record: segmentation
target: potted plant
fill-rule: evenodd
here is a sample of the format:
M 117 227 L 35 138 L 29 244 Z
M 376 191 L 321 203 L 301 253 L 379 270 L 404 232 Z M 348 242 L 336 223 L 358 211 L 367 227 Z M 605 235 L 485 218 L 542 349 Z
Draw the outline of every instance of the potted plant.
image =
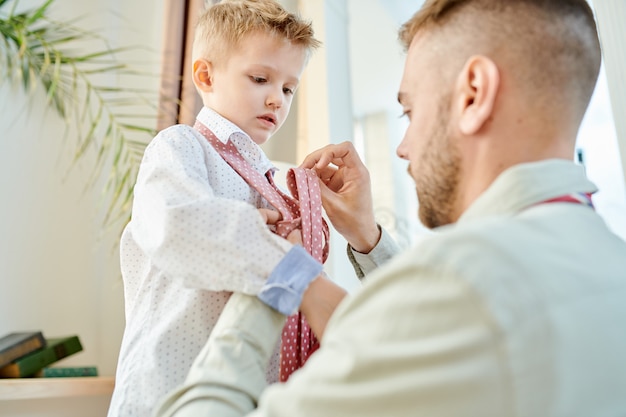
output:
M 144 77 L 150 75 L 133 69 L 115 57 L 125 49 L 113 49 L 95 32 L 81 29 L 75 20 L 61 21 L 50 18 L 49 11 L 56 0 L 45 0 L 40 6 L 25 10 L 18 9 L 19 0 L 0 0 L 0 82 L 11 83 L 35 99 L 44 98 L 49 106 L 66 122 L 66 137 L 73 139 L 64 145 L 64 151 L 72 152 L 74 161 L 78 161 L 91 151 L 96 153 L 96 163 L 86 186 L 93 185 L 96 180 L 108 170 L 108 177 L 102 193 L 106 209 L 105 224 L 111 224 L 122 218 L 129 218 L 132 193 L 140 160 L 147 142 L 155 133 L 157 92 L 138 89 L 120 88 L 118 81 L 120 77 Z M 155 111 L 145 114 L 146 103 Z

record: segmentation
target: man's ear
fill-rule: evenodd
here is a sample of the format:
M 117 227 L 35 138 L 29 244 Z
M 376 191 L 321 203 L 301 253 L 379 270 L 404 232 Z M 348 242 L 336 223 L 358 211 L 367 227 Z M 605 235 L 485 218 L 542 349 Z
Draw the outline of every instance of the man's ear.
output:
M 462 70 L 457 79 L 457 102 L 460 111 L 459 126 L 460 131 L 467 135 L 475 134 L 482 128 L 492 115 L 500 84 L 500 73 L 496 64 L 490 59 L 484 56 L 477 55 L 469 58 Z
M 199 90 L 205 92 L 210 92 L 212 89 L 212 85 L 213 81 L 212 77 L 213 67 L 211 62 L 204 59 L 199 59 L 193 62 L 193 79 L 194 83 Z

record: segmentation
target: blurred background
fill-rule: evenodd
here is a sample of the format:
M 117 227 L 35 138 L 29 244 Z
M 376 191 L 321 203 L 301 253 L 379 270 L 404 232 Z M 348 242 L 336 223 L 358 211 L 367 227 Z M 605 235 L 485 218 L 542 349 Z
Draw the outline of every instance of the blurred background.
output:
M 28 330 L 41 330 L 49 337 L 79 334 L 85 350 L 65 360 L 63 365 L 96 365 L 102 376 L 113 376 L 124 326 L 124 303 L 117 244 L 126 216 L 105 223 L 108 195 L 103 191 L 110 178 L 109 167 L 115 163 L 115 152 L 99 161 L 97 143 L 90 147 L 75 161 L 75 131 L 47 104 L 45 90 L 40 87 L 26 93 L 22 82 L 3 76 L 0 98 L 0 334 Z M 264 147 L 269 156 L 285 168 L 299 163 L 306 154 L 326 144 L 352 140 L 371 172 L 377 220 L 406 247 L 427 232 L 417 221 L 417 205 L 413 184 L 406 171 L 407 164 L 394 155 L 406 127 L 396 97 L 405 58 L 397 39 L 397 29 L 421 4 L 422 0 L 282 0 L 283 5 L 313 20 L 316 35 L 325 45 L 315 53 L 308 67 L 287 123 Z M 180 41 L 190 29 L 183 27 L 180 38 L 170 35 L 174 8 L 186 2 L 179 0 L 137 0 L 131 1 L 55 0 L 47 11 L 53 19 L 68 21 L 77 18 L 74 25 L 99 34 L 113 48 L 132 47 L 130 51 L 118 51 L 117 59 L 146 75 L 131 79 L 113 72 L 101 75 L 96 81 L 125 90 L 138 89 L 152 93 L 153 100 L 132 109 L 145 117 L 141 122 L 157 130 L 160 92 L 164 91 L 163 69 L 174 62 L 185 72 L 181 58 L 168 58 L 166 45 Z M 584 164 L 591 179 L 601 188 L 595 197 L 597 210 L 616 233 L 626 239 L 626 199 L 623 164 L 626 159 L 626 119 L 622 116 L 626 107 L 626 58 L 622 47 L 626 32 L 620 25 L 626 17 L 626 5 L 620 0 L 606 0 L 595 5 L 605 57 L 602 73 L 579 135 L 577 160 Z M 110 395 L 83 396 L 13 399 L 0 380 L 0 416 L 105 416 Z M 345 241 L 333 234 L 331 256 L 326 266 L 329 274 L 350 291 L 359 286 L 345 257 Z M 19 9 L 38 8 L 44 0 L 20 0 Z M 182 16 L 189 15 L 202 1 L 189 1 Z M 0 11 L 0 18 L 8 15 L 13 0 L 6 0 Z M 152 137 L 141 131 L 133 139 L 146 144 Z M 98 161 L 104 165 L 92 182 L 88 182 Z M 137 155 L 129 151 L 128 164 L 138 163 Z M 96 47 L 88 42 L 81 46 L 88 51 Z

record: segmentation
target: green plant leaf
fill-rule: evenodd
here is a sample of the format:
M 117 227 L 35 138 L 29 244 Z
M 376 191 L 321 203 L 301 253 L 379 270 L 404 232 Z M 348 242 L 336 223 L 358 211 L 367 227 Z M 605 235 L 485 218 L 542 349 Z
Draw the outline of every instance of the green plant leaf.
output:
M 73 156 L 74 164 L 89 155 L 96 158 L 85 188 L 92 187 L 104 173 L 107 179 L 102 191 L 103 203 L 106 207 L 105 222 L 128 218 L 132 199 L 132 192 L 140 161 L 146 145 L 155 133 L 158 96 L 156 92 L 138 88 L 120 87 L 117 82 L 119 78 L 155 76 L 116 59 L 118 54 L 146 47 L 129 47 L 111 48 L 99 34 L 79 28 L 80 18 L 62 21 L 50 19 L 48 13 L 54 6 L 54 0 L 45 0 L 37 7 L 16 13 L 18 0 L 0 0 L 0 81 L 21 85 L 24 93 L 33 97 L 37 89 L 43 89 L 48 104 L 66 123 L 65 147 Z M 101 48 L 84 47 L 86 41 L 101 43 Z M 146 112 L 146 105 L 155 112 Z M 2 11 L 11 5 L 9 13 Z
M 27 17 L 26 22 L 25 22 L 27 26 L 30 25 L 43 18 L 48 8 L 53 2 L 55 0 L 47 0 L 46 2 L 37 9 L 29 16 Z

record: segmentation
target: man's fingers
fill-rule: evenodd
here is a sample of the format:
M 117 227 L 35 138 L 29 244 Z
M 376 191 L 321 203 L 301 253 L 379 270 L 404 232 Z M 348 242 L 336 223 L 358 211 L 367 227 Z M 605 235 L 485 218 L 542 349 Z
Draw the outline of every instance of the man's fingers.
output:
M 341 198 L 337 194 L 335 189 L 329 188 L 326 184 L 320 183 L 320 190 L 322 205 L 327 214 L 331 216 L 334 211 L 334 208 L 338 202 L 337 200 Z
M 318 169 L 315 170 L 315 172 L 320 179 L 326 183 L 336 174 L 338 170 L 336 167 L 330 166 L 326 166 L 326 167 Z
M 360 159 L 352 143 L 350 142 L 342 142 L 344 143 L 328 145 L 310 154 L 305 159 L 299 167 L 320 170 L 332 164 L 338 167 L 344 166 L 351 167 L 361 163 Z
M 333 149 L 335 145 L 328 145 L 318 150 L 313 152 L 305 157 L 304 161 L 300 165 L 301 168 L 314 169 L 321 169 L 329 165 L 331 161 L 334 157 Z

